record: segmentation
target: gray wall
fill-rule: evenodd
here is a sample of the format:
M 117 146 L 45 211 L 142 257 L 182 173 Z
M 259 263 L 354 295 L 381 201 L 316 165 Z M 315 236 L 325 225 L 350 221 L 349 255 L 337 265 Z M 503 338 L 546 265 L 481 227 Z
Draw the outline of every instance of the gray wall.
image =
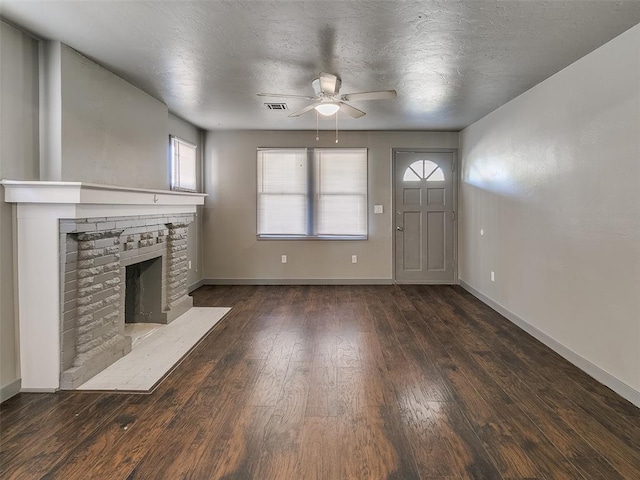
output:
M 315 142 L 315 132 L 259 131 L 219 131 L 207 133 L 205 144 L 205 192 L 209 194 L 205 206 L 203 230 L 204 257 L 204 279 L 254 282 L 264 280 L 337 280 L 388 281 L 392 278 L 391 181 L 391 149 L 403 147 L 412 148 L 458 148 L 458 133 L 340 131 L 340 147 L 365 147 L 369 149 L 369 239 L 365 241 L 256 240 L 256 148 L 261 147 L 336 147 L 334 132 L 324 131 L 320 133 L 321 142 Z M 384 214 L 373 215 L 373 204 L 383 204 Z M 281 264 L 281 254 L 288 254 L 288 264 Z M 351 264 L 351 254 L 358 254 L 358 264 Z
M 593 365 L 602 379 L 610 375 L 635 391 L 640 398 L 640 27 L 636 26 L 461 132 L 462 181 L 459 255 L 461 280 L 560 344 L 568 356 L 575 354 Z M 495 283 L 489 279 L 492 269 L 495 273 Z
M 62 180 L 157 189 L 167 189 L 169 185 L 167 154 L 168 111 L 166 105 L 64 45 L 62 46 Z
M 170 185 L 170 158 L 169 135 L 174 135 L 197 145 L 203 151 L 201 131 L 196 127 L 169 113 L 165 104 L 88 59 L 66 45 L 62 45 L 61 53 L 62 73 L 62 180 L 156 189 L 168 189 Z M 193 263 L 188 278 L 188 285 L 195 285 L 201 278 L 200 229 L 202 214 L 200 210 L 196 221 L 189 229 L 189 260 Z M 198 172 L 201 178 L 201 167 Z
M 27 35 L 0 21 L 0 178 L 30 180 L 39 179 L 38 118 L 38 43 Z M 11 384 L 19 378 L 19 370 L 17 344 L 17 324 L 14 313 L 14 294 L 12 219 L 12 206 L 0 200 L 0 393 L 0 400 L 5 391 L 11 390 Z
M 197 145 L 203 151 L 201 130 L 168 112 L 166 105 L 63 44 L 61 50 L 62 76 L 62 162 L 61 180 L 156 189 L 168 189 L 170 184 L 170 158 L 169 135 L 174 135 Z M 188 285 L 196 285 L 202 278 L 201 252 L 200 248 L 202 209 L 200 208 L 196 220 L 189 228 L 189 258 L 192 267 L 188 275 Z M 202 175 L 201 165 L 197 174 Z

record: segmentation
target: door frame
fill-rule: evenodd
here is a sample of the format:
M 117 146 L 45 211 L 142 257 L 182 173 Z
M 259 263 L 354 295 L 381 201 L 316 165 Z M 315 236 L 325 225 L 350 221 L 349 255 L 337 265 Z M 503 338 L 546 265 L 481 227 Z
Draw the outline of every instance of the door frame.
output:
M 400 147 L 391 149 L 391 176 L 392 186 L 391 190 L 392 198 L 391 224 L 392 244 L 392 280 L 393 284 L 398 284 L 396 277 L 396 256 L 397 240 L 396 229 L 397 225 L 396 202 L 396 153 L 451 153 L 453 158 L 453 208 L 455 215 L 453 226 L 453 259 L 454 263 L 453 274 L 454 275 L 453 284 L 459 284 L 458 265 L 458 222 L 459 216 L 458 203 L 458 186 L 460 174 L 460 167 L 458 159 L 458 148 L 405 148 Z M 426 284 L 440 284 L 436 282 L 423 282 Z

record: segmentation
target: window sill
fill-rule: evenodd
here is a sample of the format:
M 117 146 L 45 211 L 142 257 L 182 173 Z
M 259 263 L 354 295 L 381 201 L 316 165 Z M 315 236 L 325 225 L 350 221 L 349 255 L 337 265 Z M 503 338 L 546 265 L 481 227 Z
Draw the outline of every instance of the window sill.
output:
M 350 241 L 357 241 L 368 240 L 368 235 L 357 236 L 353 235 L 347 236 L 332 235 L 312 236 L 288 235 L 257 235 L 257 240 L 292 240 L 315 241 L 333 240 Z
M 177 187 L 173 187 L 174 186 L 170 187 L 171 192 L 172 191 L 188 193 L 199 193 L 197 189 L 192 189 Z

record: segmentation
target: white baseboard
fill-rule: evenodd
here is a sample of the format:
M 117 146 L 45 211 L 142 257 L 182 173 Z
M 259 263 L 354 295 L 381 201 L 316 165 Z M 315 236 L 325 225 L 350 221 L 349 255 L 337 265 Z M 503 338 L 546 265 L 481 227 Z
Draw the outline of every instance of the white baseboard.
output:
M 458 282 L 446 281 L 419 281 L 411 280 L 403 281 L 405 280 L 401 280 L 399 281 L 395 281 L 396 284 L 401 285 L 456 285 L 457 283 Z
M 393 283 L 393 279 L 330 279 L 328 278 L 322 279 L 258 279 L 250 278 L 252 279 L 203 279 L 203 285 L 388 285 Z
M 0 403 L 1 403 L 18 394 L 21 390 L 21 379 L 19 378 L 0 387 Z
M 55 393 L 59 391 L 59 389 L 57 388 L 25 388 L 21 389 L 22 394 L 23 393 Z
M 516 325 L 553 350 L 571 363 L 579 368 L 592 377 L 635 405 L 640 407 L 640 392 L 612 375 L 591 362 L 554 339 L 526 321 L 460 279 L 459 282 L 460 286 L 502 315 Z
M 204 282 L 205 281 L 201 279 L 188 287 L 188 293 L 191 293 L 205 284 Z

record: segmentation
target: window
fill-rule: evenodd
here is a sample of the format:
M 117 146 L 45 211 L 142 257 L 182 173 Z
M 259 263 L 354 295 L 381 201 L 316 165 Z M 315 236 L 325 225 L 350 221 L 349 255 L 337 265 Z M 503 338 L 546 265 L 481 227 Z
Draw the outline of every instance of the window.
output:
M 420 181 L 424 179 L 428 182 L 433 181 L 444 181 L 445 179 L 444 174 L 440 167 L 432 161 L 426 160 L 420 160 L 412 163 L 406 170 L 402 180 L 406 182 L 411 181 Z
M 257 233 L 260 238 L 310 238 L 333 239 L 363 239 L 367 237 L 367 149 L 319 149 L 258 149 L 258 163 L 257 187 L 258 199 Z
M 174 136 L 171 136 L 171 189 L 194 192 L 197 191 L 197 146 L 187 142 Z

